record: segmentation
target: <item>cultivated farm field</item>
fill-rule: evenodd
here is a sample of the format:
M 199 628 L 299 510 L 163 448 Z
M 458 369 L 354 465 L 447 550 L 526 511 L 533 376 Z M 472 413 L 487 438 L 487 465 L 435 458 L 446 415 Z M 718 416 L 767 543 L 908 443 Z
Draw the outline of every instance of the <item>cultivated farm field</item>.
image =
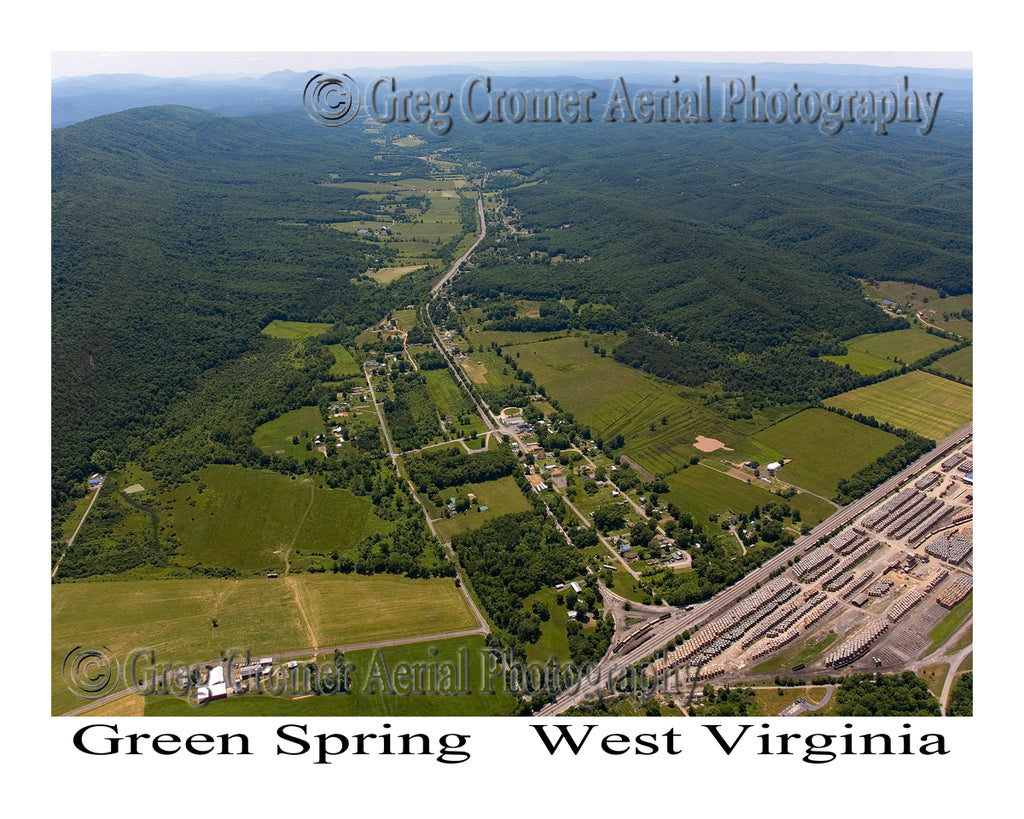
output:
M 253 657 L 310 647 L 299 604 L 320 648 L 473 628 L 476 622 L 451 578 L 413 579 L 391 575 L 326 574 L 238 580 L 202 579 L 59 584 L 51 588 L 52 708 L 55 715 L 86 703 L 68 690 L 60 674 L 65 655 L 76 646 L 106 646 L 120 662 L 137 649 L 153 650 L 158 662 L 189 664 L 216 660 L 222 652 L 251 650 Z
M 783 454 L 786 459 L 793 459 L 779 470 L 778 477 L 801 488 L 829 497 L 835 494 L 838 480 L 849 477 L 901 443 L 898 436 L 866 425 L 823 409 L 808 409 L 759 432 L 757 438 Z
M 76 646 L 108 648 L 120 661 L 136 649 L 153 650 L 157 661 L 177 664 L 203 662 L 218 658 L 223 650 L 252 648 L 255 653 L 272 647 L 301 647 L 307 643 L 293 597 L 285 585 L 269 580 L 184 579 L 174 580 L 59 584 L 51 587 L 51 704 L 55 715 L 82 705 L 86 702 L 69 692 L 60 675 L 64 657 Z
M 309 717 L 316 716 L 499 716 L 513 713 L 516 699 L 503 691 L 501 679 L 492 680 L 491 693 L 487 693 L 488 651 L 482 637 L 471 636 L 345 653 L 345 660 L 351 667 L 352 692 L 347 694 L 295 697 L 242 695 L 214 702 L 203 708 L 193 708 L 176 697 L 150 697 L 145 702 L 145 716 L 209 716 L 216 717 L 249 716 Z M 419 693 L 414 690 L 404 693 L 384 693 L 380 684 L 385 678 L 396 681 L 400 663 L 433 665 L 454 664 L 461 669 L 467 663 L 469 669 L 468 694 L 436 695 Z
M 973 347 L 966 347 L 939 359 L 931 365 L 928 369 L 947 374 L 964 380 L 969 384 L 973 383 Z
M 825 360 L 833 361 L 839 365 L 849 364 L 851 368 L 868 375 L 876 375 L 889 370 L 897 369 L 903 364 L 911 364 L 929 355 L 945 348 L 953 346 L 953 342 L 936 335 L 931 334 L 920 328 L 912 328 L 885 333 L 863 334 L 844 343 L 849 351 L 846 356 L 824 356 Z
M 909 429 L 921 435 L 939 441 L 972 419 L 972 388 L 926 372 L 913 371 L 903 375 L 845 393 L 827 400 L 825 404 L 856 413 L 873 416 L 880 422 L 888 422 L 899 428 Z
M 597 354 L 578 337 L 563 337 L 551 340 L 515 346 L 518 365 L 533 374 L 537 382 L 580 422 L 590 425 L 592 436 L 607 439 L 621 433 L 627 441 L 623 452 L 654 473 L 667 472 L 695 455 L 705 454 L 692 446 L 699 435 L 721 441 L 728 450 L 721 453 L 733 461 L 758 457 L 776 457 L 777 453 L 766 453 L 738 429 L 739 425 L 713 412 L 699 398 L 689 398 L 678 386 L 639 371 L 606 356 Z
M 682 510 L 691 514 L 698 520 L 707 520 L 709 515 L 730 512 L 749 512 L 756 506 L 762 506 L 770 501 L 780 501 L 779 497 L 770 493 L 766 485 L 757 479 L 751 478 L 749 483 L 701 464 L 684 469 L 665 478 L 670 491 L 658 497 L 661 503 L 674 503 Z M 835 507 L 826 501 L 806 493 L 801 493 L 786 501 L 794 509 L 800 509 L 803 521 L 815 525 L 835 511 Z

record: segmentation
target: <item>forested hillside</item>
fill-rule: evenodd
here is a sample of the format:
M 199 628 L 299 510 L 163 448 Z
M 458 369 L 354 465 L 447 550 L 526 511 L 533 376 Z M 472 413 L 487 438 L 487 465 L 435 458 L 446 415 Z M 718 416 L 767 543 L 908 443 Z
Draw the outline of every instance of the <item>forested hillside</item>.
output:
M 857 375 L 818 358 L 841 350 L 837 342 L 860 334 L 906 327 L 864 299 L 858 279 L 914 281 L 951 294 L 971 292 L 971 168 L 969 130 L 955 127 L 925 137 L 900 135 L 885 140 L 854 132 L 833 140 L 801 128 L 654 128 L 631 136 L 625 151 L 619 126 L 600 125 L 575 135 L 572 144 L 545 137 L 543 126 L 508 147 L 497 132 L 487 144 L 472 144 L 473 157 L 509 170 L 498 179 L 520 183 L 504 189 L 503 217 L 513 229 L 507 236 L 488 236 L 492 246 L 476 256 L 476 267 L 458 279 L 456 290 L 477 299 L 506 295 L 534 299 L 573 299 L 578 317 L 570 324 L 596 330 L 630 328 L 630 339 L 616 349 L 619 360 L 690 386 L 714 380 L 755 400 L 811 401 L 858 386 Z M 492 328 L 546 331 L 565 328 L 569 317 L 543 316 L 522 327 L 496 320 Z M 585 314 L 594 303 L 614 306 L 613 314 Z
M 621 124 L 517 128 L 465 125 L 442 138 L 422 132 L 426 147 L 406 149 L 365 129 L 321 129 L 298 113 L 232 118 L 166 105 L 107 115 L 52 132 L 53 491 L 58 504 L 97 464 L 89 461 L 98 449 L 130 458 L 159 439 L 161 414 L 194 386 L 197 376 L 253 347 L 260 329 L 275 317 L 332 323 L 331 342 L 345 341 L 421 291 L 431 272 L 404 277 L 385 289 L 365 278 L 368 245 L 327 226 L 357 217 L 359 191 L 323 181 L 430 174 L 422 156 L 436 148 L 470 173 L 487 173 L 486 190 L 502 189 L 505 203 L 473 265 L 455 281 L 456 291 L 478 300 L 502 294 L 545 300 L 573 298 L 573 307 L 531 319 L 507 315 L 497 321 L 541 324 L 507 329 L 583 326 L 596 331 L 627 331 L 614 352 L 619 360 L 686 385 L 714 382 L 761 404 L 816 400 L 860 385 L 862 376 L 818 357 L 841 352 L 840 340 L 903 326 L 863 298 L 857 278 L 916 281 L 953 294 L 971 291 L 970 126 L 937 128 L 926 137 L 902 132 L 880 138 L 862 130 L 827 138 L 814 129 L 789 127 L 661 126 L 625 129 Z
M 388 296 L 370 283 L 351 280 L 365 270 L 364 247 L 322 224 L 345 217 L 358 192 L 317 183 L 332 173 L 363 179 L 373 171 L 373 148 L 360 132 L 336 133 L 286 115 L 236 120 L 179 107 L 156 107 L 103 116 L 53 132 L 52 367 L 54 501 L 65 499 L 72 483 L 87 474 L 96 449 L 115 450 L 124 458 L 159 439 L 161 413 L 194 386 L 196 376 L 252 347 L 261 328 L 274 318 L 339 321 L 339 333 L 357 332 L 389 308 Z M 412 155 L 391 160 L 388 167 L 418 171 L 423 163 Z

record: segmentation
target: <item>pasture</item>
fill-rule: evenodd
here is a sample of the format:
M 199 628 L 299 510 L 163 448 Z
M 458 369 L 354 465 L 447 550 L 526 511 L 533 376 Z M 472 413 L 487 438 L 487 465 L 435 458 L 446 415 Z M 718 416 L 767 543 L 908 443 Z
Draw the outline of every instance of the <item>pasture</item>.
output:
M 389 525 L 375 517 L 370 499 L 357 497 L 347 490 L 317 488 L 308 476 L 294 479 L 281 474 L 229 465 L 212 465 L 200 471 L 200 485 L 188 484 L 176 487 L 163 496 L 164 523 L 172 527 L 181 540 L 181 560 L 189 564 L 198 562 L 207 567 L 230 567 L 245 573 L 284 572 L 286 555 L 291 548 L 317 552 L 352 552 L 359 541 L 370 533 L 387 531 Z
M 929 333 L 919 327 L 884 333 L 877 333 L 861 335 L 844 343 L 849 352 L 844 356 L 824 356 L 825 360 L 832 361 L 840 365 L 849 364 L 851 368 L 868 375 L 876 375 L 891 369 L 896 369 L 903 364 L 911 364 L 942 349 L 953 346 L 954 342 Z
M 449 415 L 455 417 L 466 414 L 476 415 L 471 403 L 454 380 L 449 370 L 445 369 L 422 370 L 428 392 L 438 413 L 442 419 Z M 473 428 L 480 433 L 486 429 L 482 420 L 477 416 L 478 423 Z
M 121 663 L 138 649 L 153 650 L 157 663 L 191 664 L 217 660 L 222 652 L 251 650 L 253 657 L 311 647 L 299 608 L 300 604 L 320 648 L 456 631 L 474 627 L 476 622 L 451 578 L 412 579 L 391 575 L 295 575 L 288 578 L 231 580 L 203 579 L 60 584 L 51 588 L 51 713 L 61 714 L 86 702 L 69 691 L 61 676 L 64 657 L 76 646 L 106 646 Z
M 330 329 L 331 325 L 326 323 L 287 321 L 276 319 L 262 329 L 261 333 L 273 338 L 281 338 L 295 340 L 299 340 L 320 334 Z
M 361 191 L 360 199 L 366 204 L 366 218 L 329 223 L 330 228 L 361 238 L 374 238 L 374 242 L 391 247 L 398 252 L 396 263 L 390 267 L 366 272 L 369 276 L 384 285 L 424 265 L 438 261 L 434 255 L 434 248 L 462 234 L 462 223 L 458 211 L 459 195 L 456 191 L 459 180 L 434 180 L 411 178 L 388 183 L 350 182 L 338 183 L 343 187 Z M 430 205 L 421 209 L 420 201 L 424 195 Z M 404 210 L 404 216 L 396 210 L 400 205 Z
M 305 444 L 317 435 L 325 432 L 326 428 L 318 407 L 308 406 L 287 412 L 276 418 L 257 427 L 253 436 L 253 444 L 266 454 L 280 453 L 282 457 L 294 456 L 299 462 L 309 458 L 323 458 L 317 450 L 307 451 Z M 292 444 L 292 438 L 298 438 L 298 443 Z
M 358 558 L 357 546 L 362 540 L 372 534 L 387 534 L 392 528 L 392 523 L 376 517 L 371 499 L 358 496 L 345 489 L 317 488 L 314 499 L 295 537 L 294 549 L 306 553 L 328 555 L 335 550 L 342 554 L 347 554 L 354 559 Z M 330 560 L 319 561 L 325 568 L 330 569 Z
M 928 369 L 962 379 L 969 384 L 973 384 L 973 347 L 969 346 L 941 358 L 934 362 Z
M 827 405 L 841 408 L 850 412 L 873 416 L 880 422 L 888 422 L 897 427 L 908 429 L 938 442 L 972 419 L 972 388 L 926 372 L 914 371 L 879 383 L 860 388 L 826 400 Z
M 666 472 L 701 452 L 693 446 L 699 436 L 715 438 L 732 451 L 724 453 L 732 460 L 752 458 L 757 453 L 755 445 L 739 432 L 736 424 L 716 414 L 697 397 L 688 398 L 685 390 L 616 361 L 609 356 L 599 356 L 578 337 L 563 337 L 545 341 L 516 345 L 517 365 L 533 374 L 536 381 L 579 421 L 590 426 L 592 436 L 606 439 L 622 434 L 627 441 L 622 453 L 628 455 L 652 472 Z
M 382 267 L 376 270 L 367 270 L 367 274 L 379 285 L 389 285 L 407 273 L 411 273 L 417 270 L 421 270 L 427 265 L 421 264 L 407 264 L 400 267 Z
M 248 716 L 308 717 L 319 716 L 499 716 L 513 714 L 516 701 L 512 695 L 505 693 L 501 679 L 494 680 L 491 693 L 487 693 L 488 652 L 482 637 L 471 636 L 367 650 L 346 652 L 345 660 L 351 669 L 352 692 L 347 694 L 297 697 L 244 694 L 214 702 L 203 708 L 193 708 L 177 697 L 150 697 L 145 700 L 145 716 L 211 716 L 215 717 Z M 398 672 L 401 663 L 429 668 L 444 668 L 443 664 L 469 670 L 468 694 L 448 695 L 430 693 L 429 684 L 422 687 L 426 694 L 412 688 L 399 691 Z M 395 693 L 386 693 L 378 683 L 386 679 L 396 688 Z
M 328 347 L 336 359 L 329 372 L 331 376 L 341 378 L 353 376 L 361 376 L 362 372 L 352 355 L 343 344 L 333 344 Z
M 697 521 L 707 521 L 709 516 L 715 514 L 749 512 L 756 506 L 762 506 L 770 501 L 780 501 L 779 497 L 771 493 L 763 482 L 752 478 L 750 483 L 700 465 L 681 470 L 666 477 L 670 492 L 659 495 L 659 503 L 674 503 L 680 510 L 690 513 Z M 822 499 L 806 493 L 801 493 L 786 501 L 794 509 L 799 509 L 804 522 L 815 525 L 835 511 L 835 507 Z
M 925 321 L 943 330 L 968 338 L 973 338 L 973 323 L 963 316 L 965 311 L 969 314 L 973 309 L 973 294 L 942 297 L 937 290 L 913 283 L 890 281 L 877 282 L 873 285 L 862 281 L 862 290 L 869 299 L 879 302 L 884 298 L 896 301 L 910 320 L 919 312 L 923 314 Z
M 900 437 L 822 409 L 808 409 L 759 432 L 757 438 L 792 461 L 784 465 L 777 473 L 779 478 L 789 483 L 827 497 L 835 496 L 838 480 L 849 477 L 901 443 Z
M 506 514 L 530 511 L 531 507 L 512 477 L 505 477 L 496 480 L 479 483 L 470 483 L 441 490 L 443 497 L 464 496 L 471 492 L 477 497 L 478 505 L 470 507 L 468 511 L 456 514 L 449 518 L 444 518 L 442 510 L 437 508 L 428 498 L 422 499 L 429 510 L 439 537 L 443 541 L 449 541 L 453 535 L 477 528 L 493 518 Z M 487 511 L 480 511 L 480 506 L 488 506 Z
M 198 563 L 210 567 L 227 566 L 246 573 L 281 572 L 285 569 L 285 557 L 305 513 L 315 495 L 312 481 L 308 478 L 292 479 L 287 476 L 267 471 L 249 470 L 238 466 L 212 465 L 200 470 L 200 485 L 188 484 L 176 487 L 164 495 L 166 504 L 165 523 L 173 527 L 181 541 L 182 559 L 187 563 Z

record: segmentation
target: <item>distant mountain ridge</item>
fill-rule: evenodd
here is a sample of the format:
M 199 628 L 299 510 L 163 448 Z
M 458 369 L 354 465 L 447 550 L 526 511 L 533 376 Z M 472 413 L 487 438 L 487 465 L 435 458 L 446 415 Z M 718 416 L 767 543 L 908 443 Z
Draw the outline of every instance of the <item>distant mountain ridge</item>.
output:
M 551 79 L 561 85 L 581 80 L 603 83 L 620 76 L 637 83 L 668 83 L 676 75 L 687 82 L 701 76 L 755 75 L 768 84 L 828 82 L 833 87 L 859 87 L 893 84 L 895 78 L 908 73 L 954 96 L 970 94 L 972 79 L 970 71 L 847 65 L 762 63 L 701 63 L 656 61 L 544 60 L 518 63 L 505 60 L 483 65 L 399 66 L 382 68 L 322 66 L 305 71 L 279 70 L 258 77 L 234 74 L 206 74 L 173 78 L 154 77 L 142 74 L 101 74 L 58 78 L 51 83 L 51 128 L 58 128 L 97 116 L 140 107 L 170 104 L 197 108 L 229 116 L 245 116 L 301 109 L 303 87 L 317 71 L 330 75 L 348 73 L 361 85 L 386 74 L 421 86 L 442 87 L 457 92 L 465 78 L 481 74 L 536 83 Z

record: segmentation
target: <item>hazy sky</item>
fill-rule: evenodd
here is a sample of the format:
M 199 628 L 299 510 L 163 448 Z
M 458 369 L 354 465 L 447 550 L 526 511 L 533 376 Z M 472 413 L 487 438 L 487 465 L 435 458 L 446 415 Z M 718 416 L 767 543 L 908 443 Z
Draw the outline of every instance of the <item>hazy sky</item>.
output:
M 392 67 L 406 65 L 458 64 L 491 64 L 501 62 L 539 60 L 624 59 L 668 60 L 691 62 L 763 62 L 857 64 L 925 68 L 947 68 L 970 69 L 972 65 L 971 52 L 892 52 L 876 51 L 854 52 L 750 52 L 724 51 L 702 52 L 629 51 L 573 52 L 364 52 L 348 51 L 320 52 L 266 52 L 126 51 L 64 52 L 54 51 L 52 55 L 52 78 L 104 73 L 137 73 L 163 77 L 177 77 L 208 73 L 221 73 L 262 75 L 276 70 L 289 69 L 300 72 L 337 67 Z

